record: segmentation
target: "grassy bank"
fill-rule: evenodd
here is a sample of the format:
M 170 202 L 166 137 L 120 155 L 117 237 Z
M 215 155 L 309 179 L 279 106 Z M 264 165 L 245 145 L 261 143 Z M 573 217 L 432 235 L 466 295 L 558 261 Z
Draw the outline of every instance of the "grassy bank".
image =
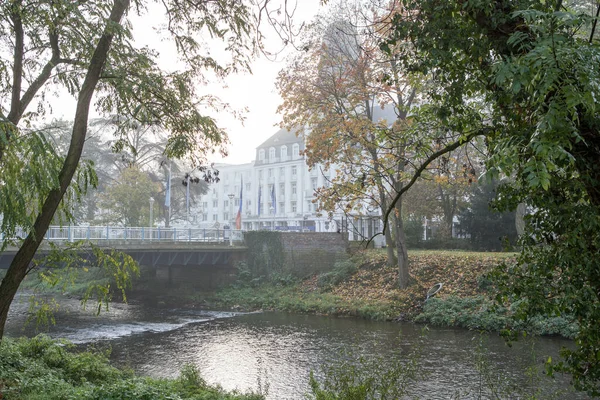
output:
M 347 261 L 337 264 L 332 271 L 301 281 L 296 281 L 279 277 L 247 280 L 219 291 L 210 296 L 200 295 L 196 299 L 221 307 L 239 309 L 261 309 L 330 315 L 353 316 L 379 320 L 406 320 L 427 323 L 440 326 L 454 326 L 477 330 L 501 331 L 505 329 L 525 330 L 538 335 L 559 335 L 573 338 L 577 327 L 566 318 L 537 316 L 526 322 L 514 320 L 510 306 L 498 307 L 492 303 L 492 284 L 486 274 L 501 262 L 509 261 L 515 254 L 450 251 L 413 251 L 409 252 L 411 284 L 406 290 L 397 289 L 397 269 L 393 266 L 387 266 L 384 252 L 377 250 L 367 250 L 358 253 Z M 444 285 L 435 297 L 425 302 L 427 291 L 438 282 Z
M 40 336 L 33 339 L 21 339 L 17 340 L 5 339 L 0 343 L 0 399 L 29 400 L 75 399 L 104 400 L 118 399 L 123 400 L 175 400 L 179 399 L 226 400 L 254 400 L 265 399 L 261 394 L 243 394 L 227 392 L 218 387 L 210 387 L 201 377 L 194 367 L 185 367 L 177 379 L 155 379 L 136 376 L 132 372 L 118 369 L 108 363 L 108 354 L 88 351 L 76 352 L 45 337 Z

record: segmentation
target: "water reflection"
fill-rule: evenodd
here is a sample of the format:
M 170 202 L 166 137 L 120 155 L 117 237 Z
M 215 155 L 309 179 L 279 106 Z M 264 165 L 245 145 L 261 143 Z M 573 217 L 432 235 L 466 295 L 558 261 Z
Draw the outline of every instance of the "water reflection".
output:
M 420 344 L 420 364 L 423 370 L 415 390 L 422 399 L 447 399 L 459 391 L 463 398 L 477 398 L 482 377 L 477 368 L 479 342 L 482 337 L 485 350 L 483 367 L 489 368 L 484 378 L 519 388 L 528 387 L 524 371 L 533 362 L 532 350 L 526 343 L 516 343 L 511 349 L 496 335 L 485 335 L 458 329 L 430 328 L 423 340 L 422 325 L 381 323 L 361 320 L 275 313 L 243 314 L 190 310 L 169 310 L 149 308 L 141 305 L 117 305 L 107 314 L 96 317 L 91 313 L 80 313 L 77 302 L 73 302 L 69 312 L 57 314 L 57 325 L 50 333 L 56 337 L 67 337 L 76 342 L 92 342 L 110 345 L 114 362 L 153 377 L 175 377 L 186 363 L 196 365 L 209 383 L 219 384 L 226 389 L 252 390 L 269 385 L 269 399 L 303 399 L 308 387 L 309 371 L 320 372 L 319 366 L 346 357 L 356 358 L 360 356 L 407 360 Z M 569 342 L 554 338 L 538 339 L 535 349 L 538 365 L 549 355 L 556 357 L 559 347 Z M 568 388 L 567 379 L 545 382 L 541 385 L 547 392 L 544 398 L 560 389 Z M 8 330 L 13 329 L 19 315 L 13 315 Z M 558 398 L 586 398 L 570 393 Z

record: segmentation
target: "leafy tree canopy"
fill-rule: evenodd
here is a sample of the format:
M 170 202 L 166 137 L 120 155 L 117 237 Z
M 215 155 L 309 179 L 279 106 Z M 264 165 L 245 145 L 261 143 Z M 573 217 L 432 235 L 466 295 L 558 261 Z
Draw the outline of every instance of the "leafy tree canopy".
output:
M 576 387 L 594 395 L 600 395 L 600 268 L 597 255 L 600 243 L 600 130 L 599 104 L 600 70 L 597 65 L 600 54 L 600 47 L 595 35 L 598 4 L 583 1 L 503 0 L 485 1 L 453 0 L 441 2 L 434 0 L 403 0 L 393 19 L 391 36 L 380 45 L 384 49 L 405 42 L 401 59 L 405 69 L 431 74 L 432 82 L 425 104 L 415 116 L 415 127 L 426 122 L 453 128 L 467 135 L 470 126 L 485 138 L 488 156 L 486 167 L 492 177 L 510 177 L 500 189 L 497 198 L 498 208 L 513 210 L 522 202 L 533 210 L 527 219 L 527 229 L 522 241 L 523 249 L 517 263 L 498 272 L 505 299 L 520 299 L 520 314 L 525 318 L 537 313 L 570 315 L 581 324 L 575 350 L 564 350 L 564 360 L 552 367 L 572 373 Z M 470 112 L 473 104 L 480 104 L 483 112 L 477 115 Z M 595 12 L 592 16 L 581 11 L 585 4 Z

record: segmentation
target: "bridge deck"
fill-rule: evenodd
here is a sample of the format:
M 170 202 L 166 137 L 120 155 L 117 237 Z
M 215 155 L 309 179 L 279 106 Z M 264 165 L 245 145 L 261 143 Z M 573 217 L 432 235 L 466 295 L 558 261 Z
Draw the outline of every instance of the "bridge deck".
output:
M 50 227 L 35 257 L 40 258 L 47 254 L 50 249 L 50 243 L 61 245 L 82 240 L 89 241 L 102 248 L 120 250 L 130 255 L 140 264 L 156 266 L 161 265 L 208 265 L 227 264 L 232 254 L 245 251 L 242 232 L 237 230 L 186 228 L 146 228 L 142 227 L 134 228 L 129 227 L 91 226 L 87 227 Z M 25 236 L 24 232 L 18 232 L 16 240 L 11 240 L 13 246 L 9 245 L 5 251 L 0 254 L 0 269 L 7 269 L 18 250 L 15 246 L 21 238 Z M 0 234 L 0 241 L 8 240 Z

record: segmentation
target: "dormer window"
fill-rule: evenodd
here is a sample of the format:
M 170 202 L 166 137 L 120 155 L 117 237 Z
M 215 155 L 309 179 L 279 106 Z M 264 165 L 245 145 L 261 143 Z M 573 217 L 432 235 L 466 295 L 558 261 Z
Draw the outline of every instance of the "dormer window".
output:
M 276 158 L 275 152 L 275 148 L 271 147 L 269 150 L 269 161 L 271 162 L 275 161 L 275 156 Z
M 281 156 L 281 161 L 285 161 L 287 158 L 287 148 L 284 144 L 284 146 L 282 146 L 280 152 Z
M 294 159 L 298 158 L 299 156 L 299 146 L 298 144 L 294 144 L 292 150 L 292 155 Z
M 259 155 L 259 161 L 264 161 L 265 159 L 265 151 L 264 149 L 260 149 L 259 152 L 258 157 Z

